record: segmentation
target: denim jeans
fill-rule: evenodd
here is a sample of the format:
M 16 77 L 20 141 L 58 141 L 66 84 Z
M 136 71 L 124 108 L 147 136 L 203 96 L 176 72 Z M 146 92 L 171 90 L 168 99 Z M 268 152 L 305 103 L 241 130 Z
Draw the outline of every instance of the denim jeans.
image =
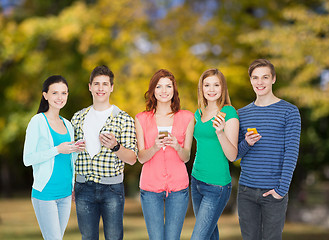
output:
M 285 217 L 287 208 L 288 200 L 288 194 L 281 199 L 276 199 L 271 195 L 266 196 L 268 197 L 263 197 L 262 194 L 270 190 L 268 189 L 262 189 L 252 188 L 241 185 L 239 185 L 238 192 L 238 211 L 240 227 L 242 236 L 244 240 L 282 240 L 282 233 L 285 221 Z
M 62 240 L 63 236 L 68 223 L 71 209 L 71 203 L 72 199 L 71 194 L 70 196 L 63 198 L 55 200 L 46 201 L 37 199 L 32 197 L 32 203 L 42 234 L 43 238 L 46 240 Z
M 196 220 L 192 235 L 191 240 L 219 240 L 219 233 L 217 224 L 218 220 L 224 209 L 229 199 L 231 193 L 232 187 L 231 183 L 224 186 L 214 185 L 208 184 L 204 182 L 195 179 L 192 175 L 191 180 L 191 191 L 193 208 Z
M 179 240 L 188 206 L 189 196 L 188 188 L 187 188 L 180 191 L 168 193 L 168 197 L 166 192 L 157 193 L 148 191 L 140 190 L 142 208 L 145 221 L 149 237 L 150 240 Z
M 115 184 L 102 184 L 91 182 L 80 183 L 76 182 L 75 187 L 75 193 L 76 209 L 79 229 L 82 235 L 82 240 L 99 240 L 99 226 L 100 218 L 102 215 L 104 230 L 104 235 L 106 240 L 119 240 L 123 239 L 123 217 L 125 196 L 124 195 L 124 187 L 123 183 Z

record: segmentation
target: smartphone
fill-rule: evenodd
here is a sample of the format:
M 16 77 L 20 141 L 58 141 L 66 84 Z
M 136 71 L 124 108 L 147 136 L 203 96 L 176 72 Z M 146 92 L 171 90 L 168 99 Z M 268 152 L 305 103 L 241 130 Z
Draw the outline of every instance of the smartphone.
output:
M 249 132 L 254 132 L 252 133 L 257 134 L 258 133 L 256 128 L 247 128 L 248 133 Z
M 74 143 L 76 144 L 74 145 L 79 145 L 85 143 L 85 140 L 84 139 L 80 139 Z
M 158 139 L 164 139 L 162 138 L 168 137 L 168 131 L 161 131 L 158 133 L 165 136 L 162 136 Z

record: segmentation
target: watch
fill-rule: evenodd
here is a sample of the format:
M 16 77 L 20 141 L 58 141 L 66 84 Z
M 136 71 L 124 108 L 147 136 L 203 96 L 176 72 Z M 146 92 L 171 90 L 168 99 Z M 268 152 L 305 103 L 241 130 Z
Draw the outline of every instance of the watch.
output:
M 115 145 L 111 150 L 112 152 L 116 152 L 120 149 L 120 145 L 118 142 L 117 145 Z

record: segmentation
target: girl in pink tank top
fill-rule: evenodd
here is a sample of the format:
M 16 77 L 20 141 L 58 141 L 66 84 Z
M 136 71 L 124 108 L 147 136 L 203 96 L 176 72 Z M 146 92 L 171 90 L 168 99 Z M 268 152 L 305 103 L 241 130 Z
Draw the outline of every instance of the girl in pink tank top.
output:
M 185 110 L 180 110 L 180 104 L 175 77 L 167 70 L 161 69 L 155 73 L 151 79 L 148 90 L 145 94 L 146 102 L 146 111 L 137 114 L 135 120 L 138 149 L 139 149 L 138 158 L 141 164 L 143 164 L 140 180 L 140 187 L 142 208 L 148 232 L 149 239 L 179 239 L 187 209 L 189 197 L 188 189 L 189 183 L 189 179 L 185 163 L 189 161 L 194 129 L 194 118 L 193 113 Z

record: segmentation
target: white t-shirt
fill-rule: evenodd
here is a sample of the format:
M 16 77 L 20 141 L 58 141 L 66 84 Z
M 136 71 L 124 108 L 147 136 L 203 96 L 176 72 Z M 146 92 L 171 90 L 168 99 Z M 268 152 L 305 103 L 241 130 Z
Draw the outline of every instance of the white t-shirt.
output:
M 113 110 L 113 104 L 111 107 L 103 111 L 96 111 L 92 106 L 91 108 L 87 114 L 85 118 L 85 121 L 83 127 L 84 137 L 86 141 L 86 149 L 92 159 L 97 153 L 99 153 L 101 148 L 101 144 L 99 139 L 99 135 L 101 130 L 105 124 L 107 119 L 111 114 Z

